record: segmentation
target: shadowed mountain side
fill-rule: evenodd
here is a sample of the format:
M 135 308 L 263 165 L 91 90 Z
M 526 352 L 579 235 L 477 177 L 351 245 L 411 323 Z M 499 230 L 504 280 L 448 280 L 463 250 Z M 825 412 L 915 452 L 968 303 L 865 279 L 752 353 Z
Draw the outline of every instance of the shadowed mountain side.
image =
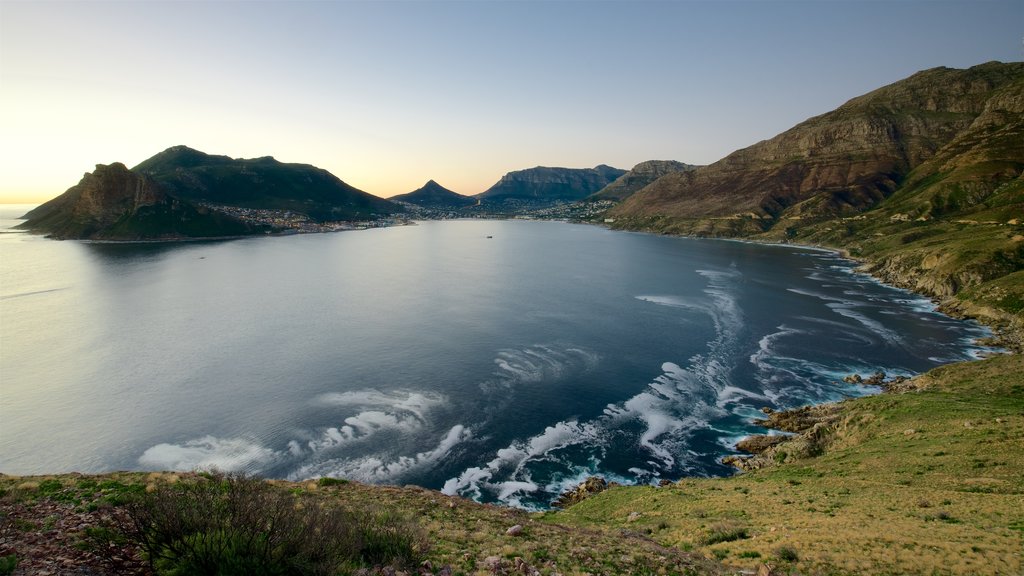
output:
M 627 171 L 603 165 L 594 168 L 582 169 L 539 167 L 507 173 L 494 185 L 486 191 L 475 196 L 486 204 L 501 203 L 522 203 L 536 205 L 541 205 L 575 201 L 583 199 L 602 189 Z
M 430 180 L 422 187 L 409 193 L 393 196 L 388 199 L 393 202 L 403 202 L 413 204 L 421 207 L 435 209 L 456 209 L 476 205 L 478 200 L 454 192 L 438 184 L 434 180 Z
M 25 215 L 26 221 L 18 227 L 47 234 L 56 239 L 108 239 L 113 240 L 178 239 L 196 237 L 232 236 L 256 233 L 258 229 L 224 214 L 198 207 L 167 194 L 160 185 L 150 178 L 132 171 L 119 162 L 108 165 L 97 165 L 94 172 L 85 174 L 80 182 L 58 197 L 34 209 Z
M 598 192 L 588 198 L 592 200 L 605 200 L 620 201 L 627 198 L 664 175 L 676 172 L 683 172 L 697 169 L 699 166 L 687 164 L 672 160 L 651 160 L 640 163 Z
M 226 156 L 211 155 L 183 146 L 174 146 L 137 165 L 134 170 L 150 177 L 161 185 L 170 193 L 182 199 L 210 204 L 273 210 L 288 210 L 306 215 L 316 221 L 361 220 L 399 212 L 400 208 L 395 204 L 352 187 L 325 170 L 306 164 L 282 163 L 271 157 L 248 159 L 232 159 Z

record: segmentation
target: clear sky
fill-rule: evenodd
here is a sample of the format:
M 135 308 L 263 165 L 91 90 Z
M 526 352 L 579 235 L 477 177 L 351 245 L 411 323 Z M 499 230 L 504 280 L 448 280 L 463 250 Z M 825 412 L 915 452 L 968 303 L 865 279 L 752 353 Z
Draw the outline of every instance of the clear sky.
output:
M 1021 61 L 1024 36 L 1024 1 L 1004 1 L 605 2 L 57 2 L 0 0 L 0 202 L 43 201 L 64 192 L 98 163 L 122 162 L 130 167 L 173 145 L 184 144 L 209 153 L 248 158 L 271 155 L 282 161 L 311 163 L 370 193 L 385 197 L 414 190 L 431 178 L 463 195 L 482 192 L 508 171 L 536 166 L 590 167 L 602 163 L 624 168 L 652 158 L 703 164 L 778 133 L 811 116 L 831 110 L 851 98 L 933 66 L 966 67 L 992 60 Z

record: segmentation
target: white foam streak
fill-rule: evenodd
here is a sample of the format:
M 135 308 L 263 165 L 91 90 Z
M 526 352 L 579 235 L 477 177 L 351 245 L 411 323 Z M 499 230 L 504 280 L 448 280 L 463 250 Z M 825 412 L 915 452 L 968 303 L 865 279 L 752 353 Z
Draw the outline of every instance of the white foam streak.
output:
M 179 444 L 162 443 L 147 449 L 139 458 L 139 463 L 148 469 L 182 471 L 203 470 L 215 469 L 227 472 L 242 471 L 254 471 L 278 458 L 278 453 L 255 442 L 240 438 L 221 439 L 209 435 Z
M 304 466 L 289 476 L 293 479 L 301 479 L 320 476 L 342 477 L 367 482 L 377 483 L 391 481 L 415 470 L 434 465 L 446 456 L 455 446 L 472 438 L 472 431 L 462 425 L 454 425 L 435 447 L 431 450 L 418 453 L 414 456 L 402 456 L 389 461 L 377 456 L 369 456 L 351 459 L 339 458 Z

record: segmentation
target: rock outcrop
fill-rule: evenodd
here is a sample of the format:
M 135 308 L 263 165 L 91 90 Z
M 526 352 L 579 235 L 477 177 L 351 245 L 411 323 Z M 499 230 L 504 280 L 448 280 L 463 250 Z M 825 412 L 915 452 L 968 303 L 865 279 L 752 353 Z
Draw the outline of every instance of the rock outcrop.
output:
M 94 239 L 127 240 L 230 236 L 253 233 L 253 228 L 231 217 L 199 207 L 170 195 L 153 179 L 128 169 L 121 162 L 108 165 L 97 165 L 94 172 L 85 174 L 80 182 L 58 197 L 25 214 L 26 222 L 20 226 L 58 239 Z
M 593 200 L 605 200 L 620 201 L 627 198 L 646 186 L 652 183 L 661 177 L 671 173 L 695 170 L 698 166 L 671 160 L 650 160 L 638 164 L 601 190 L 589 198 Z
M 552 502 L 552 506 L 559 508 L 567 508 L 595 494 L 602 492 L 611 486 L 604 478 L 596 476 L 592 476 L 574 488 L 563 493 L 554 501 Z

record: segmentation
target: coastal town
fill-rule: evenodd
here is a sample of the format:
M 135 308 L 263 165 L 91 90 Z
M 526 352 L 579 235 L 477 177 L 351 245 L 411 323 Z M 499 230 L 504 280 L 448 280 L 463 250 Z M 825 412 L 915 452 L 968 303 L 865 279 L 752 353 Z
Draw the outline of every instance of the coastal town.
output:
M 203 203 L 202 207 L 225 214 L 254 226 L 267 228 L 268 233 L 289 234 L 334 232 L 407 225 L 416 220 L 447 220 L 469 218 L 552 220 L 575 222 L 595 221 L 614 205 L 613 201 L 599 200 L 560 203 L 539 208 L 535 205 L 503 203 L 485 204 L 459 209 L 425 207 L 403 202 L 398 203 L 404 208 L 403 212 L 372 220 L 348 221 L 317 221 L 299 211 L 251 208 L 217 204 Z
M 254 226 L 267 227 L 268 233 L 289 234 L 334 232 L 405 225 L 410 223 L 409 219 L 402 215 L 373 220 L 351 221 L 327 221 L 321 222 L 313 220 L 307 215 L 289 210 L 262 209 L 223 205 L 205 204 L 201 206 L 233 217 Z

